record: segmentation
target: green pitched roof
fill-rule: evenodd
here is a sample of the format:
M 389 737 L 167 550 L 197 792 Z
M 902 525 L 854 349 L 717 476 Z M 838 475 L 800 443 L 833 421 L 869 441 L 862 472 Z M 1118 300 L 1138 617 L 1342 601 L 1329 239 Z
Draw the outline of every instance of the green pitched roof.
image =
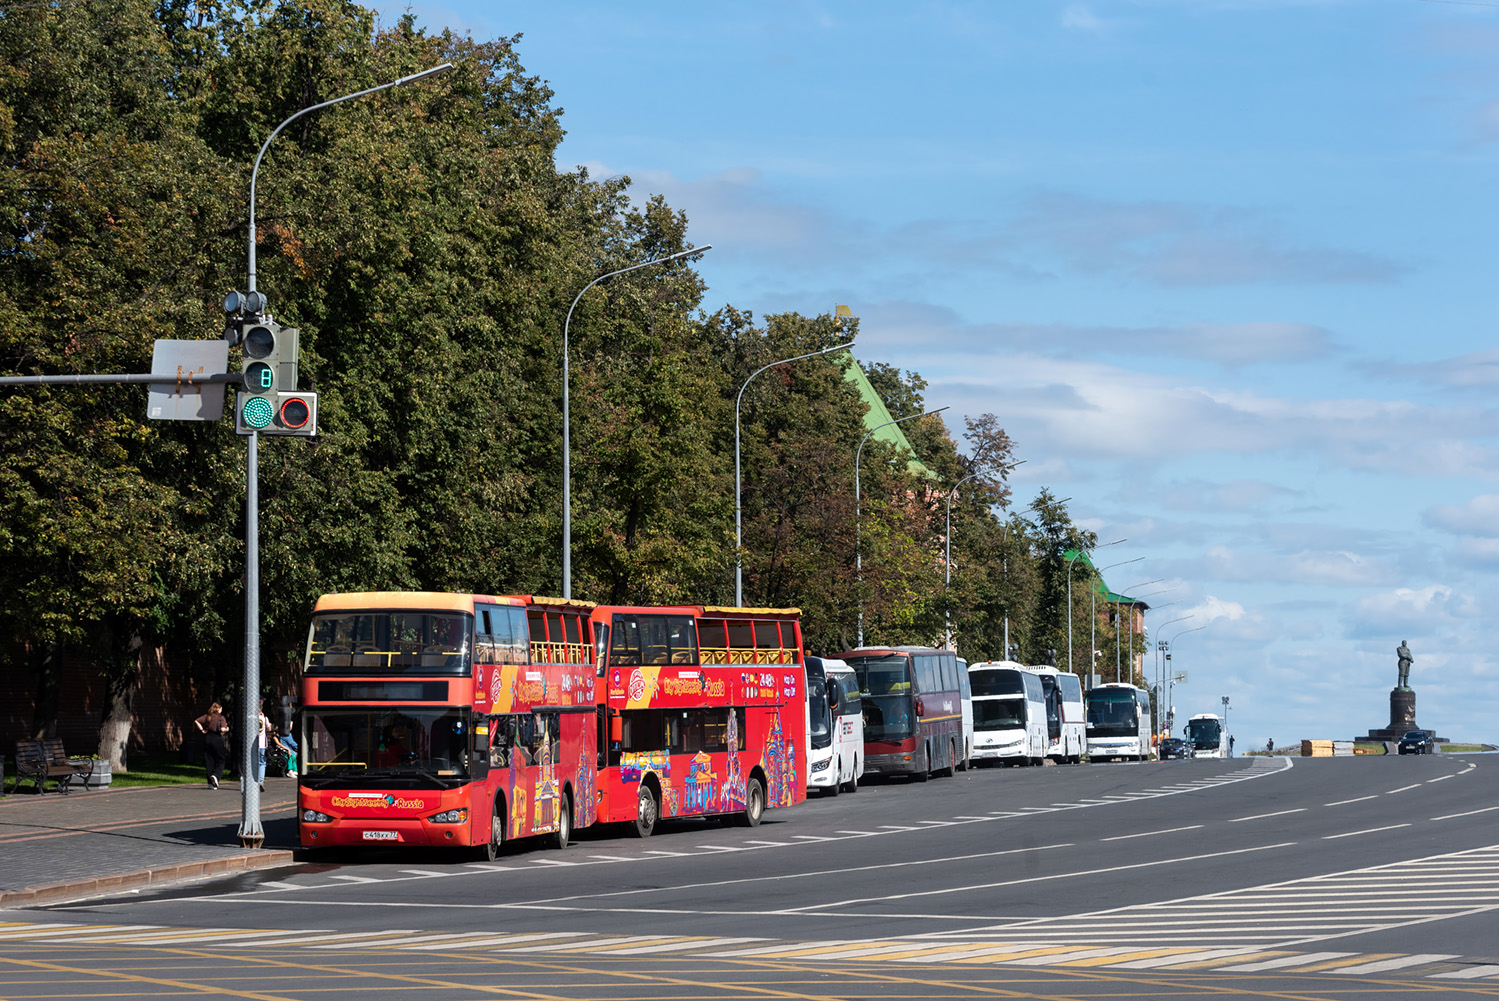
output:
M 916 458 L 914 450 L 898 424 L 888 423 L 895 420 L 851 353 L 845 355 L 841 353 L 836 358 L 847 360 L 844 366 L 845 378 L 857 388 L 862 399 L 869 407 L 863 419 L 867 430 L 874 431 L 873 437 L 903 450 L 911 456 L 908 462 L 908 469 L 912 474 L 932 479 L 937 477 Z
M 1099 597 L 1110 603 L 1124 603 L 1143 606 L 1149 608 L 1148 602 L 1117 593 L 1108 587 L 1099 573 L 1097 581 L 1097 589 Z M 1081 562 L 1088 566 L 1096 568 L 1087 552 L 1074 549 L 1066 549 L 1063 558 L 1069 562 L 1076 560 Z

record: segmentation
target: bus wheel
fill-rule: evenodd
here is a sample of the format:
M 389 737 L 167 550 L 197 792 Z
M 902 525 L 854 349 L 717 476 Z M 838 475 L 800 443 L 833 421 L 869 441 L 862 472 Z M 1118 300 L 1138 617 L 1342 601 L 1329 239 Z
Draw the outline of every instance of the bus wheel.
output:
M 849 780 L 846 785 L 846 790 L 851 794 L 857 792 L 858 788 L 858 762 L 856 758 L 855 761 L 853 771 Z
M 564 794 L 559 802 L 558 827 L 551 837 L 551 846 L 559 850 L 564 849 L 568 846 L 572 829 L 572 807 L 570 795 Z
M 835 758 L 832 764 L 835 782 L 830 786 L 823 788 L 822 795 L 832 797 L 838 796 L 841 791 L 841 762 Z
M 496 861 L 502 852 L 505 836 L 505 818 L 502 801 L 497 798 L 491 818 L 491 829 L 488 843 L 480 848 L 478 853 L 482 861 Z
M 642 784 L 639 790 L 637 809 L 637 814 L 632 826 L 636 836 L 640 838 L 649 838 L 653 832 L 659 817 L 659 808 L 654 792 L 647 786 Z
M 745 807 L 739 819 L 742 826 L 753 828 L 759 826 L 764 812 L 765 798 L 764 787 L 758 778 L 750 778 L 746 784 Z

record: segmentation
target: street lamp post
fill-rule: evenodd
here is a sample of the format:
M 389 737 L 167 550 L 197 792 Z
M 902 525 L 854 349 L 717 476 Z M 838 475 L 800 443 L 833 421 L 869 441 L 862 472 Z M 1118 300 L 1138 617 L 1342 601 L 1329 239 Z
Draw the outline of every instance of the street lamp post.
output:
M 1203 625 L 1180 631 L 1169 641 L 1162 641 L 1166 651 L 1166 657 L 1165 670 L 1163 674 L 1163 681 L 1167 684 L 1168 698 L 1168 707 L 1170 702 L 1172 688 L 1180 679 L 1173 671 L 1173 666 L 1171 662 L 1171 645 L 1177 638 L 1188 633 L 1205 629 L 1211 625 L 1211 621 Z M 1171 721 L 1174 723 L 1174 716 Z
M 569 340 L 570 318 L 582 297 L 590 288 L 606 279 L 635 270 L 701 254 L 713 248 L 710 243 L 699 247 L 643 262 L 600 275 L 585 285 L 576 296 L 566 315 L 564 329 L 562 388 L 563 414 L 563 497 L 562 589 L 564 598 L 571 599 L 571 515 L 570 492 L 570 383 Z
M 735 422 L 735 517 L 736 541 L 735 605 L 742 608 L 742 556 L 740 444 L 740 406 L 744 392 L 755 377 L 772 367 L 851 348 L 855 345 L 855 340 L 849 342 L 770 363 L 756 370 L 745 381 L 736 397 Z
M 1006 583 L 1005 612 L 1003 619 L 1003 631 L 1004 659 L 1011 659 L 1018 660 L 1018 657 L 1012 658 L 1010 654 L 1009 627 L 1008 615 L 1009 593 L 1007 582 L 1007 557 L 1004 552 L 1006 546 L 1007 534 L 1011 522 L 1007 520 L 1002 529 L 1001 546 L 1002 554 L 1002 575 Z M 1029 505 L 1019 511 L 1034 511 L 1036 501 Z M 1073 498 L 1068 497 L 1057 503 L 1065 503 Z M 1027 460 L 1019 460 L 1023 462 Z
M 1122 682 L 1122 661 L 1118 625 L 1119 627 L 1118 617 L 1116 613 L 1116 683 Z M 1136 584 L 1120 592 L 1120 597 L 1127 597 L 1130 590 L 1145 586 L 1162 581 L 1164 577 Z M 1133 645 L 1132 641 L 1134 632 L 1133 613 L 1131 613 L 1129 634 L 1131 639 L 1132 658 L 1133 656 Z M 1120 601 L 1121 610 L 1124 603 Z M 1132 666 L 1132 682 L 1133 680 L 1133 664 Z
M 863 648 L 863 632 L 864 612 L 862 588 L 862 545 L 860 467 L 862 449 L 869 438 L 882 428 L 944 411 L 949 408 L 945 406 L 931 411 L 896 419 L 882 423 L 871 429 L 863 436 L 856 452 L 856 479 L 855 486 L 856 508 L 856 563 L 857 579 L 860 590 L 858 612 L 857 643 L 858 648 Z
M 244 704 L 242 708 L 242 734 L 253 735 L 258 732 L 260 709 L 259 635 L 258 466 L 258 432 L 252 429 L 247 436 L 245 561 Z M 291 123 L 305 114 L 336 104 L 408 84 L 453 69 L 453 63 L 444 64 L 374 87 L 348 94 L 301 109 L 284 120 L 263 142 L 254 161 L 249 191 L 247 295 L 256 314 L 264 311 L 264 298 L 257 293 L 256 228 L 255 215 L 258 170 L 271 142 Z M 260 816 L 259 783 L 254 779 L 258 774 L 258 742 L 254 739 L 242 739 L 240 752 L 241 797 L 242 815 L 237 837 L 242 847 L 260 848 L 265 838 Z
M 961 485 L 981 474 L 977 471 L 959 480 L 950 490 L 947 498 L 946 513 L 945 558 L 944 629 L 944 650 L 953 650 L 950 625 L 950 586 L 952 565 L 951 560 L 951 519 L 952 497 Z
M 950 626 L 950 597 L 946 592 L 950 592 L 951 570 L 951 521 L 952 499 L 958 488 L 964 483 L 980 475 L 980 470 L 961 478 L 950 490 L 947 497 L 945 546 L 944 649 L 953 650 Z M 1005 621 L 1004 650 L 1008 659 L 1008 620 L 1006 614 Z M 1004 472 L 1009 472 L 1028 460 L 1023 459 L 1003 468 Z M 1002 536 L 1001 547 L 1008 527 L 1006 523 Z
M 1071 575 L 1077 559 L 1086 553 L 1090 555 L 1091 566 L 1091 552 L 1080 549 L 1068 560 L 1067 594 L 1068 671 L 1073 673 L 1073 624 Z M 1102 548 L 1123 543 L 1128 538 L 1121 538 L 1112 542 L 1096 546 L 1093 551 Z M 1090 674 L 1092 671 L 1092 663 L 1090 654 Z
M 1096 584 L 1090 591 L 1092 597 L 1090 625 L 1090 660 L 1096 659 L 1098 652 L 1096 648 L 1096 600 L 1098 588 Z M 1100 581 L 1103 571 L 1143 560 L 1146 557 L 1142 556 L 1107 566 L 1098 570 Z
M 1169 668 L 1170 653 L 1169 655 L 1170 642 L 1164 638 L 1157 641 L 1157 652 L 1156 673 L 1157 681 L 1156 688 L 1158 694 L 1165 682 L 1165 669 Z M 1192 618 L 1192 613 L 1170 620 L 1157 627 L 1158 635 L 1165 627 L 1174 623 Z M 1159 719 L 1164 721 L 1166 717 L 1158 712 Z M 1163 666 L 1163 655 L 1165 662 Z

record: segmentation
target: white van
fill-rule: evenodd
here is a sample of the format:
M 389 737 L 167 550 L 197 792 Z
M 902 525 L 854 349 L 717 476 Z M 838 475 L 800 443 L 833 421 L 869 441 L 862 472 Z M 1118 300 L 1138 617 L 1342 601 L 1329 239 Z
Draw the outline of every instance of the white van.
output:
M 808 731 L 808 788 L 834 797 L 841 791 L 855 792 L 864 770 L 864 740 L 861 692 L 855 671 L 843 660 L 807 656 L 805 660 L 807 681 Z
M 975 726 L 973 756 L 974 762 L 1031 765 L 1042 765 L 1048 753 L 1048 729 L 1046 700 L 1039 676 L 1014 661 L 998 661 L 970 665 L 968 672 L 972 695 Z

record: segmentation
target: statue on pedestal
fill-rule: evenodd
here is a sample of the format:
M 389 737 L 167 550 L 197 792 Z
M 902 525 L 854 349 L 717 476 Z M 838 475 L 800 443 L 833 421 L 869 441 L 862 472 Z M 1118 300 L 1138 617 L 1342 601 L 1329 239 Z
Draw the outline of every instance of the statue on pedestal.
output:
M 1409 689 L 1409 679 L 1410 669 L 1413 662 L 1413 657 L 1407 643 L 1403 640 L 1396 652 L 1398 660 L 1398 679 L 1397 688 L 1402 690 Z

